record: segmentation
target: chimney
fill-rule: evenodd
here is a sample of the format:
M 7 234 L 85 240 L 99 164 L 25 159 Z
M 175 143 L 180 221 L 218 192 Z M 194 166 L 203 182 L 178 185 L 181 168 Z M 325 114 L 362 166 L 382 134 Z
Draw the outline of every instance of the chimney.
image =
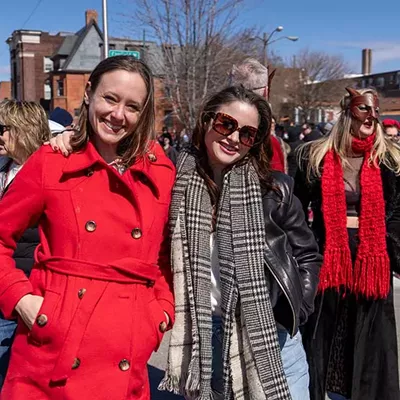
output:
M 89 23 L 93 20 L 96 21 L 97 24 L 98 20 L 98 14 L 96 10 L 86 10 L 85 14 L 86 26 L 90 24 Z
M 363 49 L 362 52 L 362 74 L 365 75 L 369 75 L 371 74 L 372 64 L 372 50 L 370 49 Z

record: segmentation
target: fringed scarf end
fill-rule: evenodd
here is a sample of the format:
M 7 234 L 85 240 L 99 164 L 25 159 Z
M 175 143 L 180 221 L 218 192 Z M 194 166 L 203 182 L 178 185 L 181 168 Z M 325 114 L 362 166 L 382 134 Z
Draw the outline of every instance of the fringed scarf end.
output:
M 367 298 L 376 300 L 385 298 L 388 296 L 390 289 L 390 261 L 386 253 L 378 256 L 360 257 L 357 258 L 354 268 L 355 283 L 354 284 L 354 292 L 364 296 Z
M 319 292 L 320 290 L 322 292 L 329 288 L 338 288 L 343 287 L 351 289 L 353 285 L 353 270 L 351 260 L 350 251 L 345 248 L 339 249 L 326 249 L 324 253 L 324 262 L 320 272 Z

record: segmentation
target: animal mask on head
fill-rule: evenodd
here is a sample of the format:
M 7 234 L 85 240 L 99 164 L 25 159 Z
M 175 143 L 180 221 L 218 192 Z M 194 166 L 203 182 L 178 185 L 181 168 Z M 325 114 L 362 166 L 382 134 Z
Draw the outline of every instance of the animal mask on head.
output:
M 377 96 L 372 93 L 360 94 L 356 89 L 350 88 L 346 88 L 347 91 L 351 96 L 349 105 L 348 106 L 353 117 L 363 123 L 370 117 L 378 121 L 379 115 L 379 100 Z

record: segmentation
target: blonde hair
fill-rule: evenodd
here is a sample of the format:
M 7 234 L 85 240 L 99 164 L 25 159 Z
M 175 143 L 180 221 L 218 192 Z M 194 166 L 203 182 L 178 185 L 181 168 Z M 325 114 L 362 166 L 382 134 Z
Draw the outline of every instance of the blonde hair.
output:
M 325 156 L 330 150 L 334 150 L 338 154 L 344 168 L 345 167 L 351 167 L 348 158 L 352 156 L 352 123 L 353 119 L 350 112 L 349 107 L 351 96 L 347 93 L 341 100 L 340 105 L 342 110 L 339 118 L 333 127 L 329 135 L 315 141 L 306 144 L 301 147 L 298 156 L 299 165 L 304 165 L 304 162 L 307 158 L 307 176 L 309 179 L 311 175 L 321 176 L 321 165 Z M 400 147 L 387 138 L 380 123 L 377 123 L 376 130 L 376 138 L 369 162 L 377 165 L 382 164 L 397 174 L 400 174 Z M 357 90 L 362 95 L 369 93 L 377 95 L 376 90 L 369 88 Z
M 34 102 L 10 100 L 3 100 L 0 104 L 0 122 L 10 127 L 10 147 L 7 149 L 9 157 L 22 164 L 28 159 L 30 155 L 34 152 L 46 141 L 51 137 L 50 132 L 47 115 L 43 108 L 38 104 Z

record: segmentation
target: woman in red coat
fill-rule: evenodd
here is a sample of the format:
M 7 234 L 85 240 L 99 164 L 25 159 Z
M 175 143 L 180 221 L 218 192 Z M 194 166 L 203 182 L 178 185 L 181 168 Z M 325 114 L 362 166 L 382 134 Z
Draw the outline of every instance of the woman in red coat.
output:
M 18 326 L 9 368 L 1 396 L 5 400 L 49 399 L 146 400 L 150 398 L 146 364 L 152 352 L 157 349 L 164 332 L 173 322 L 174 312 L 166 230 L 171 190 L 174 180 L 174 168 L 159 145 L 153 141 L 154 103 L 152 74 L 146 65 L 129 57 L 114 57 L 102 61 L 91 74 L 82 105 L 78 131 L 72 141 L 74 152 L 67 158 L 44 146 L 26 162 L 2 201 L 0 212 L 0 308 L 7 319 L 18 318 Z M 12 257 L 18 238 L 26 228 L 38 221 L 41 241 L 35 255 L 36 263 L 29 280 L 16 268 Z

